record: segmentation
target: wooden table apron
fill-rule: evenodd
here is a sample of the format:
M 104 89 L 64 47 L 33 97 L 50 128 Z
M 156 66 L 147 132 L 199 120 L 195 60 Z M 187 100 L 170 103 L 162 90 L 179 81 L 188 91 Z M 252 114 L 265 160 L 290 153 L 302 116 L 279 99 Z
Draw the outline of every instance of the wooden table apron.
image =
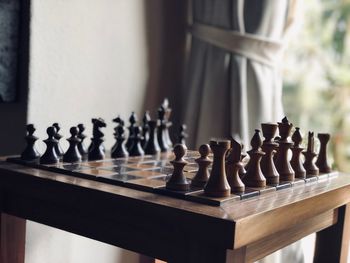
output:
M 339 241 L 338 247 L 348 242 L 348 238 L 344 235 L 347 218 L 349 214 L 346 204 L 350 202 L 350 176 L 342 174 L 326 183 L 314 183 L 304 187 L 297 187 L 242 201 L 235 201 L 220 207 L 209 206 L 159 195 L 101 183 L 8 163 L 0 163 L 0 200 L 1 212 L 31 220 L 153 257 L 173 262 L 229 262 L 233 257 L 234 262 L 249 262 L 256 260 L 313 232 L 321 231 L 317 243 L 319 259 L 326 253 L 320 249 L 324 244 L 332 241 L 326 238 L 333 238 L 335 243 Z M 345 252 L 335 248 L 335 252 L 327 255 L 333 259 L 346 258 Z

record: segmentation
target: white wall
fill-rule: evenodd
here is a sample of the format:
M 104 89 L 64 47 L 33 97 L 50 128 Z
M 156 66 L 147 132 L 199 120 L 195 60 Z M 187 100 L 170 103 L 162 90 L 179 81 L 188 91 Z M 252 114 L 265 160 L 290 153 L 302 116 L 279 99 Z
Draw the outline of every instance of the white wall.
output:
M 62 132 L 66 137 L 70 126 L 85 123 L 88 128 L 87 134 L 91 135 L 91 117 L 103 117 L 108 122 L 108 126 L 105 130 L 107 148 L 113 144 L 111 119 L 119 113 L 125 118 L 129 117 L 130 111 L 134 110 L 139 113 L 143 104 L 144 95 L 147 79 L 146 42 L 144 10 L 146 1 L 132 0 L 31 0 L 30 69 L 29 86 L 28 122 L 37 125 L 37 134 L 42 140 L 45 136 L 45 128 L 55 122 L 59 122 L 63 128 Z M 26 253 L 26 263 L 78 263 L 101 262 L 105 263 L 128 262 L 136 262 L 137 255 L 123 251 L 107 245 L 70 234 L 34 223 L 28 221 L 27 228 Z

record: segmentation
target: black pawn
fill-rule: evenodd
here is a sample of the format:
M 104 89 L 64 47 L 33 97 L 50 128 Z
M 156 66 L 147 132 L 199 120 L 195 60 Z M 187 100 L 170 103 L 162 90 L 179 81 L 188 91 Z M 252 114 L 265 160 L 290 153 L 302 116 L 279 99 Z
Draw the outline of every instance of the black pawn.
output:
M 55 148 L 58 143 L 58 140 L 55 139 L 56 129 L 54 126 L 51 126 L 47 128 L 47 130 L 48 138 L 45 140 L 44 141 L 47 147 L 45 152 L 40 159 L 40 163 L 43 164 L 54 164 L 59 162 L 59 158 L 56 152 Z
M 60 144 L 60 140 L 63 136 L 60 134 L 59 133 L 60 129 L 61 129 L 59 124 L 57 123 L 55 123 L 51 126 L 55 127 L 56 131 L 55 138 L 58 142 L 55 147 L 56 152 L 59 158 L 62 158 L 64 154 L 64 152 Z
M 146 111 L 143 118 L 142 134 L 143 138 L 141 142 L 141 145 L 143 149 L 145 149 L 148 141 L 150 137 L 150 132 L 149 123 L 151 120 L 150 116 L 148 111 Z
M 126 147 L 130 153 L 131 146 L 132 148 L 134 134 L 134 130 L 136 126 L 137 118 L 137 116 L 135 112 L 132 112 L 132 113 L 129 119 L 130 124 L 128 128 L 129 131 L 129 135 L 128 139 L 126 143 Z
M 155 121 L 151 121 L 151 119 L 148 123 L 149 131 L 149 138 L 147 143 L 146 144 L 145 149 L 145 153 L 148 154 L 152 155 L 156 154 L 160 152 L 160 149 L 157 136 L 157 122 Z
M 142 137 L 140 133 L 141 133 L 141 128 L 137 126 L 135 127 L 134 128 L 134 134 L 132 140 L 132 145 L 129 151 L 130 156 L 143 156 L 144 154 L 144 152 L 141 146 L 141 141 Z
M 64 154 L 63 159 L 64 162 L 71 162 L 69 163 L 80 162 L 82 159 L 82 157 L 78 149 L 78 145 L 81 140 L 77 137 L 79 132 L 77 127 L 71 127 L 70 130 L 71 137 L 66 140 L 69 142 L 69 147 L 66 153 Z
M 180 126 L 178 139 L 178 143 L 186 145 L 186 138 L 188 138 L 188 134 L 186 132 L 187 128 L 188 127 L 184 124 Z
M 82 158 L 82 160 L 86 160 L 88 156 L 88 150 L 85 145 L 84 142 L 84 141 L 87 136 L 84 134 L 85 128 L 84 124 L 78 124 L 78 127 L 79 131 L 77 136 L 80 140 L 77 146 L 80 154 L 81 154 Z
M 174 147 L 175 160 L 171 161 L 172 166 L 173 165 L 174 169 L 172 174 L 170 178 L 167 182 L 166 185 L 166 189 L 174 190 L 177 191 L 184 191 L 189 190 L 190 186 L 190 184 L 186 178 L 183 172 L 184 167 L 188 162 L 183 159 L 187 151 L 186 145 L 178 144 Z
M 128 157 L 129 155 L 128 151 L 126 150 L 125 143 L 125 137 L 124 133 L 125 133 L 124 123 L 122 122 L 116 127 L 115 131 L 116 143 L 111 154 L 112 158 L 115 158 Z
M 27 144 L 25 149 L 24 150 L 21 155 L 21 159 L 27 161 L 33 161 L 37 160 L 40 156 L 40 155 L 35 146 L 35 142 L 39 139 L 37 137 L 33 135 L 36 129 L 35 128 L 33 124 L 28 124 L 26 128 L 27 130 L 27 135 L 25 138 Z

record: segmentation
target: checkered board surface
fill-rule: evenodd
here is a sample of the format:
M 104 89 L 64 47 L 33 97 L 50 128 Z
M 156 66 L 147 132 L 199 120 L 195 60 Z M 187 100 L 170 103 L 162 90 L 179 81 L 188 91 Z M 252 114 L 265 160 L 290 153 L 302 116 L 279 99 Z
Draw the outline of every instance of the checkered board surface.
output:
M 112 159 L 106 159 L 99 161 L 88 161 L 77 163 L 60 163 L 52 165 L 46 165 L 30 162 L 26 162 L 18 158 L 8 158 L 8 161 L 26 165 L 36 168 L 73 176 L 126 187 L 160 194 L 214 206 L 219 206 L 229 202 L 242 200 L 284 189 L 301 185 L 325 182 L 338 174 L 335 172 L 305 179 L 296 179 L 294 183 L 282 182 L 277 186 L 268 186 L 262 189 L 246 187 L 246 191 L 241 194 L 232 194 L 228 197 L 220 198 L 209 197 L 205 196 L 202 188 L 192 188 L 188 191 L 173 191 L 165 188 L 166 183 L 173 170 L 173 166 L 169 162 L 175 158 L 171 152 L 157 156 L 147 156 Z M 184 173 L 189 181 L 195 176 L 198 167 L 194 160 L 199 157 L 198 152 L 189 150 L 185 158 L 188 163 L 184 169 Z

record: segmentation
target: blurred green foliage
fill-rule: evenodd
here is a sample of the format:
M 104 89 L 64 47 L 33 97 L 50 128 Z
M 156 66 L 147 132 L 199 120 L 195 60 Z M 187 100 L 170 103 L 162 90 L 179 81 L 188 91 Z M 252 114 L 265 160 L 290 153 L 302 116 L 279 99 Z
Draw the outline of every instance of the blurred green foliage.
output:
M 297 11 L 297 16 L 295 20 L 295 32 L 291 35 L 283 62 L 284 84 L 284 94 L 283 99 L 286 115 L 298 126 L 306 133 L 309 129 L 317 132 L 330 132 L 332 136 L 331 151 L 334 166 L 343 171 L 350 171 L 350 55 L 349 44 L 350 16 L 350 0 L 309 0 L 300 2 Z

